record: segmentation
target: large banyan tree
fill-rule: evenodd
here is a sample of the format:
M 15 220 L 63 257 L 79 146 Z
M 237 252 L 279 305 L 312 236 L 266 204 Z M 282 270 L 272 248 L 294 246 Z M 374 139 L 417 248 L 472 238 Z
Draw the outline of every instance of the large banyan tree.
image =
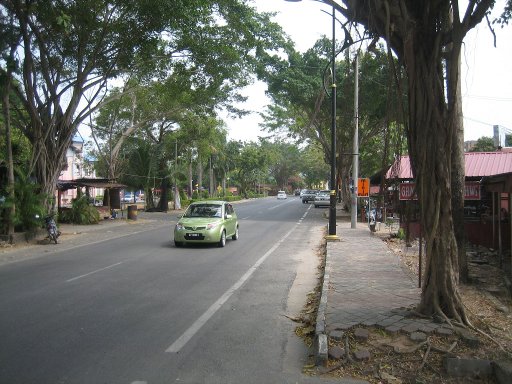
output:
M 427 254 L 427 264 L 421 300 L 417 311 L 427 315 L 436 315 L 452 319 L 458 322 L 468 324 L 458 288 L 459 272 L 459 261 L 453 214 L 460 209 L 460 205 L 452 205 L 452 201 L 462 201 L 464 172 L 461 143 L 462 121 L 459 83 L 460 79 L 459 62 L 462 42 L 468 31 L 481 22 L 494 4 L 494 0 L 469 0 L 465 10 L 459 9 L 459 2 L 455 0 L 344 0 L 340 3 L 332 0 L 324 0 L 325 3 L 332 5 L 350 21 L 364 26 L 371 35 L 384 39 L 405 70 L 408 80 L 408 142 L 421 210 L 421 224 L 425 234 Z

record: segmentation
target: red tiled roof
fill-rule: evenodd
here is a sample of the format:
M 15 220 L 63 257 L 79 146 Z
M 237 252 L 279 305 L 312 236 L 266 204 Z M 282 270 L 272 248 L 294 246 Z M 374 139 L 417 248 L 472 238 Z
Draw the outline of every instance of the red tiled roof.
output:
M 397 161 L 389 168 L 386 174 L 386 179 L 396 179 L 394 178 L 403 179 L 412 179 L 413 177 L 412 170 L 410 164 L 409 155 L 404 155 L 400 157 L 399 162 Z
M 493 176 L 503 174 L 512 173 L 512 152 L 465 152 L 465 173 L 466 177 L 476 177 Z M 413 177 L 408 154 L 400 157 L 400 162 L 391 167 L 386 174 L 387 179 L 395 178 L 402 179 L 412 179 Z
M 469 152 L 465 154 L 465 171 L 466 177 L 474 177 L 491 176 L 509 173 L 512 172 L 512 152 Z

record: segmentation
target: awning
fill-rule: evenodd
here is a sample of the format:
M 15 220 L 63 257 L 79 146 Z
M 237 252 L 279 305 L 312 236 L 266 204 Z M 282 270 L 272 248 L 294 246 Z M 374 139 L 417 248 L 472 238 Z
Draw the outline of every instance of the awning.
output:
M 115 188 L 120 189 L 127 188 L 126 185 L 114 182 L 114 180 L 106 179 L 102 179 L 94 178 L 96 179 L 88 178 L 82 178 L 74 180 L 57 180 L 57 189 L 60 191 L 65 191 L 70 189 L 74 189 L 78 187 L 91 187 L 98 188 L 111 189 Z

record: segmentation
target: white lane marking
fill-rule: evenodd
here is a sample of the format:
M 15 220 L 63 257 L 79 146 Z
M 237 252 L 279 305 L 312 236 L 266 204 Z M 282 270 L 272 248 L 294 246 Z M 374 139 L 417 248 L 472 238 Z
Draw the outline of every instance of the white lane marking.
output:
M 289 201 L 286 201 L 280 204 L 276 205 L 272 207 L 267 208 L 268 210 L 272 210 L 280 207 L 290 202 L 291 202 L 291 200 L 287 200 Z
M 167 348 L 165 352 L 172 353 L 178 353 L 190 340 L 223 305 L 253 274 L 256 270 L 280 245 L 291 235 L 298 225 L 296 223 L 293 228 L 280 240 L 259 259 L 256 262 L 236 283 L 232 286 L 214 303 L 168 348 Z
M 106 270 L 122 264 L 122 262 L 120 262 L 109 266 L 90 272 L 89 273 L 74 277 L 68 280 L 65 281 L 67 282 L 71 282 L 90 275 Z

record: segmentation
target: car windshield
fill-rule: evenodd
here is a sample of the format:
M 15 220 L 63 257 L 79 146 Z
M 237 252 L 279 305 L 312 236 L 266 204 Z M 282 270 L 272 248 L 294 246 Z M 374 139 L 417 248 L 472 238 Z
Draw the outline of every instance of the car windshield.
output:
M 185 217 L 215 217 L 219 218 L 222 217 L 222 205 L 204 204 L 194 204 L 189 207 L 184 216 Z

